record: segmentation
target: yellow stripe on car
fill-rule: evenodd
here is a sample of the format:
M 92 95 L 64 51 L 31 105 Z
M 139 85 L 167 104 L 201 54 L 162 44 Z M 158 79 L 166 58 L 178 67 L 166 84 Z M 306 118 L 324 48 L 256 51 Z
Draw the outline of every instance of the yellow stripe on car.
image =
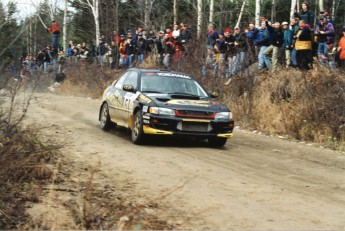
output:
M 171 132 L 162 130 L 156 129 L 153 128 L 148 126 L 149 125 L 144 125 L 143 128 L 144 133 L 147 134 L 152 134 L 167 135 L 173 135 L 173 133 Z

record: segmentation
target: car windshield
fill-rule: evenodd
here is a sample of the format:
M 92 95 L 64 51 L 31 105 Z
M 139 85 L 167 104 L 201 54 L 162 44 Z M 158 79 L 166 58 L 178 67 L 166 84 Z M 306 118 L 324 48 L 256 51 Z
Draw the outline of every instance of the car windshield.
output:
M 187 75 L 166 72 L 158 73 L 152 73 L 148 72 L 142 74 L 141 81 L 141 87 L 140 91 L 143 92 L 161 93 L 170 94 L 188 95 L 197 96 L 201 98 L 206 98 L 208 96 L 204 89 L 192 78 Z

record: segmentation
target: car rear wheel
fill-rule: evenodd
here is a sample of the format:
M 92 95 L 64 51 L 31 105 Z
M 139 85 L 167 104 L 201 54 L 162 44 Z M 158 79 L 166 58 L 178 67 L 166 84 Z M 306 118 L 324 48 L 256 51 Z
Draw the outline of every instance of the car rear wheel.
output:
M 104 103 L 101 108 L 100 120 L 101 128 L 106 131 L 110 129 L 112 127 L 112 123 L 110 119 L 109 110 L 108 104 L 106 103 Z
M 209 137 L 208 142 L 211 147 L 221 147 L 225 145 L 227 141 L 227 138 L 215 137 L 217 138 L 210 138 Z
M 142 144 L 144 139 L 143 127 L 143 123 L 142 114 L 141 110 L 138 110 L 135 115 L 133 121 L 131 133 L 132 142 L 135 144 Z

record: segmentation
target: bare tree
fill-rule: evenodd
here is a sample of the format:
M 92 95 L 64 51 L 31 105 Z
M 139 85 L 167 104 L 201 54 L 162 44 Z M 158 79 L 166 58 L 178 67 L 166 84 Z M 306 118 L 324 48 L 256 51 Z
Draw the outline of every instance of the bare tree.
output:
M 296 8 L 297 0 L 291 0 L 290 16 L 290 18 L 292 18 L 295 12 Z
M 209 22 L 212 23 L 214 22 L 214 0 L 210 0 L 210 9 Z
M 261 2 L 260 0 L 256 0 L 255 15 L 255 26 L 258 27 L 260 26 L 260 20 L 261 6 Z
M 244 0 L 242 5 L 241 10 L 239 15 L 238 20 L 235 27 L 239 27 L 242 17 L 246 2 L 245 0 Z
M 78 1 L 80 4 L 90 8 L 91 11 L 93 15 L 95 24 L 95 28 L 96 36 L 95 41 L 97 46 L 99 43 L 100 35 L 100 31 L 99 14 L 99 0 L 86 0 L 85 2 L 81 0 L 78 0 Z
M 177 22 L 177 0 L 174 0 L 173 7 L 174 22 L 175 25 Z
M 64 0 L 64 15 L 63 30 L 63 49 L 66 53 L 67 49 L 67 0 Z
M 324 11 L 324 5 L 323 0 L 319 0 L 319 9 L 320 11 Z
M 197 0 L 197 38 L 199 39 L 201 38 L 202 24 L 203 18 L 202 9 L 203 3 L 202 5 L 203 1 L 201 0 Z
M 271 11 L 271 21 L 273 22 L 275 19 L 275 15 L 276 1 L 274 0 L 272 0 Z

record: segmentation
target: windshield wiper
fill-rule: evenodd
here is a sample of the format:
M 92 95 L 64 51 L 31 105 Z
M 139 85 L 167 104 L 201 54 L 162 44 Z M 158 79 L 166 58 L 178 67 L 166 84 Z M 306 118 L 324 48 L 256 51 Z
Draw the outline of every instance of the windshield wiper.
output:
M 145 90 L 140 92 L 147 93 L 157 93 L 164 94 L 162 92 L 153 90 Z

